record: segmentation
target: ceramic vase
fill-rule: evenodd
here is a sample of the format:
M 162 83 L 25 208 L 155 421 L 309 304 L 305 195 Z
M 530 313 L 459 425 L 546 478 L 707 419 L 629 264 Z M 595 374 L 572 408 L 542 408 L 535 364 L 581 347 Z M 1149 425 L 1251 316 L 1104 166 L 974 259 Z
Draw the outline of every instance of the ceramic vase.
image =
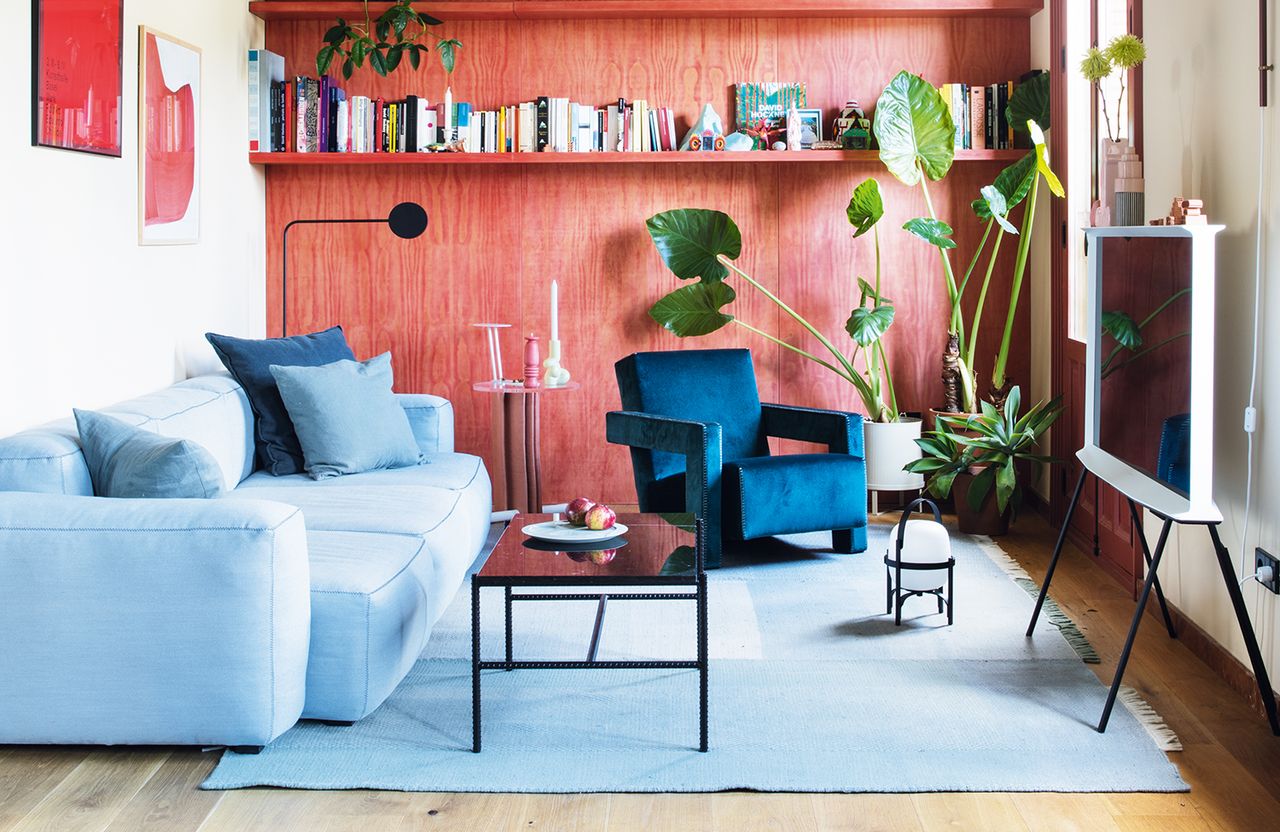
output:
M 897 422 L 889 423 L 864 421 L 864 438 L 867 484 L 869 490 L 898 491 L 917 490 L 924 486 L 924 475 L 904 472 L 903 467 L 921 457 L 921 450 L 913 441 L 921 436 L 922 420 L 914 417 L 903 417 Z

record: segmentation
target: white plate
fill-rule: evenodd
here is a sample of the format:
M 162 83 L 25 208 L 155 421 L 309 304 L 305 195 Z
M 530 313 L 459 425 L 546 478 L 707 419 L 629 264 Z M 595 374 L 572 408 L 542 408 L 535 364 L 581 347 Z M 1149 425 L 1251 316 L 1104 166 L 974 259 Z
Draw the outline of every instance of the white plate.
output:
M 538 523 L 524 526 L 521 530 L 524 534 L 539 540 L 556 543 L 590 543 L 606 541 L 622 535 L 628 531 L 628 527 L 620 522 L 610 528 L 598 531 L 572 525 L 565 520 Z

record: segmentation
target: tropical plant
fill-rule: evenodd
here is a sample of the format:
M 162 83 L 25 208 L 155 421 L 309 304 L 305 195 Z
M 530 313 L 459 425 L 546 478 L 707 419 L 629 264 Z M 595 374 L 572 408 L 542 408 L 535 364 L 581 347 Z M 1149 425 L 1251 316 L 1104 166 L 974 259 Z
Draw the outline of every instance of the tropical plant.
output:
M 430 26 L 439 25 L 441 20 L 413 9 L 413 0 L 398 0 L 375 20 L 370 12 L 368 0 L 364 0 L 364 23 L 350 23 L 341 18 L 323 34 L 325 43 L 316 54 L 316 67 L 320 75 L 325 75 L 335 60 L 341 60 L 343 77 L 350 80 L 355 69 L 363 67 L 366 59 L 375 72 L 384 77 L 397 69 L 405 56 L 415 70 L 420 69 L 422 53 L 432 51 L 423 41 Z M 445 71 L 452 74 L 457 50 L 462 44 L 452 39 L 441 39 L 435 44 Z
M 896 422 L 900 416 L 887 359 L 881 340 L 894 321 L 895 308 L 882 292 L 880 246 L 877 225 L 885 210 L 878 182 L 870 178 L 856 187 L 845 212 L 857 238 L 871 232 L 875 249 L 874 283 L 861 276 L 853 279 L 859 298 L 846 323 L 846 331 L 855 344 L 848 354 L 779 297 L 732 262 L 742 255 L 742 238 L 738 226 L 726 213 L 704 209 L 676 209 L 649 217 L 646 228 L 666 265 L 679 279 L 699 281 L 678 288 L 656 302 L 649 311 L 651 318 L 679 337 L 703 336 L 732 323 L 820 365 L 854 386 L 871 421 Z M 811 334 L 832 357 L 829 361 L 723 311 L 736 299 L 736 291 L 725 281 L 732 273 L 755 289 Z
M 1145 45 L 1141 39 L 1131 34 L 1116 36 L 1103 50 L 1092 46 L 1085 54 L 1080 65 L 1080 71 L 1083 77 L 1095 87 L 1099 97 L 1109 139 L 1114 142 L 1119 140 L 1119 129 L 1122 122 L 1123 100 L 1128 72 L 1145 61 L 1147 54 Z M 1119 77 L 1119 92 L 1116 107 L 1116 129 L 1114 133 L 1109 115 L 1103 83 L 1117 69 L 1121 70 Z
M 1123 310 L 1104 311 L 1101 317 L 1101 329 L 1115 341 L 1115 345 L 1103 360 L 1100 369 L 1101 375 L 1104 379 L 1125 366 L 1170 343 L 1190 336 L 1190 330 L 1183 331 L 1167 337 L 1152 345 L 1145 345 L 1143 330 L 1180 298 L 1191 293 L 1191 288 L 1184 288 L 1174 293 L 1139 322 Z
M 1020 387 L 1014 386 L 1009 392 L 1001 408 L 982 401 L 982 413 L 970 415 L 963 420 L 946 417 L 939 419 L 939 427 L 916 441 L 923 453 L 922 458 L 909 464 L 905 470 L 926 475 L 926 489 L 939 499 L 948 497 L 957 475 L 977 471 L 968 490 L 968 505 L 974 512 L 979 511 L 994 488 L 999 513 L 1011 507 L 1015 514 L 1023 499 L 1017 473 L 1017 462 L 1026 460 L 1036 465 L 1056 462 L 1056 459 L 1034 453 L 1040 438 L 1062 413 L 1061 399 L 1038 403 L 1020 416 L 1021 402 Z
M 947 105 L 938 91 L 921 78 L 903 70 L 890 82 L 877 103 L 873 128 L 884 165 L 903 185 L 920 187 L 929 216 L 910 219 L 903 228 L 937 249 L 951 310 L 943 356 L 943 411 L 976 412 L 978 401 L 975 364 L 980 326 L 1004 235 L 1020 236 L 1004 325 L 991 377 L 990 399 L 999 406 L 1012 385 L 1006 375 L 1014 326 L 1028 259 L 1041 177 L 1055 196 L 1064 196 L 1062 186 L 1050 167 L 1047 145 L 1041 127 L 1049 124 L 1049 74 L 1042 73 L 1017 87 L 1005 114 L 1010 124 L 1029 136 L 1034 149 L 999 174 L 992 184 L 983 187 L 971 207 L 985 228 L 979 244 L 962 275 L 957 276 L 950 251 L 956 248 L 952 227 L 937 216 L 927 183 L 945 178 L 954 160 L 955 127 Z M 984 252 L 988 254 L 973 315 L 966 323 L 962 303 Z M 1021 231 L 1012 224 L 1008 215 L 1026 200 Z

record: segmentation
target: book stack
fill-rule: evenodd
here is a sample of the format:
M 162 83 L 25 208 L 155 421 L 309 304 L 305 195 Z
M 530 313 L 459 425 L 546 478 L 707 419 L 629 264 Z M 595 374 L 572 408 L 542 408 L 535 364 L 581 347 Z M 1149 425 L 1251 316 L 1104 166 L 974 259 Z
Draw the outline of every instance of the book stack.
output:
M 1018 146 L 1013 128 L 1007 117 L 1008 104 L 1016 85 L 1013 81 L 988 85 L 972 85 L 960 83 L 946 83 L 938 90 L 949 108 L 956 128 L 955 149 L 977 149 L 998 150 L 1011 149 Z
M 640 100 L 619 99 L 602 107 L 550 96 L 489 110 L 479 110 L 466 102 L 454 102 L 448 90 L 444 101 L 433 104 L 424 97 L 410 95 L 398 101 L 349 95 L 329 77 L 284 79 L 284 59 L 265 50 L 249 50 L 250 109 L 249 148 L 251 152 L 387 153 L 428 152 L 447 149 L 481 153 L 550 152 L 648 152 L 675 151 L 679 147 L 673 110 Z

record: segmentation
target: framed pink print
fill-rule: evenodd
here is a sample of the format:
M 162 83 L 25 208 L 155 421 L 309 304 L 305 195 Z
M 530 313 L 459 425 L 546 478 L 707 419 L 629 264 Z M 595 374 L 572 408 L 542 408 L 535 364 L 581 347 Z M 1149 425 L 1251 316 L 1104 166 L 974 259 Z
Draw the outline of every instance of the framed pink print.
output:
M 201 49 L 143 26 L 139 30 L 139 243 L 143 245 L 193 244 L 199 242 L 200 224 L 200 169 Z
M 32 0 L 32 145 L 121 157 L 121 121 L 123 0 Z

